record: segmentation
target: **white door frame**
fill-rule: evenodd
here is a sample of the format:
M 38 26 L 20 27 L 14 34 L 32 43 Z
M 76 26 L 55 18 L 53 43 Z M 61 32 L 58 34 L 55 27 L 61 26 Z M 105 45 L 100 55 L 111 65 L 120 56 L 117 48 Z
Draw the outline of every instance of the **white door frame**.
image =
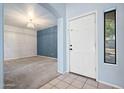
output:
M 86 13 L 79 16 L 74 16 L 76 17 L 71 18 L 68 20 L 67 21 L 67 30 L 66 34 L 68 34 L 66 36 L 67 40 L 67 44 L 66 48 L 67 52 L 66 50 L 67 56 L 67 72 L 70 72 L 70 52 L 69 48 L 70 40 L 70 33 L 69 26 L 69 22 L 75 19 L 89 15 L 95 13 L 96 17 L 96 22 L 95 26 L 96 24 L 95 36 L 96 38 L 95 39 L 96 45 L 95 43 L 96 47 L 95 50 L 96 56 L 95 56 L 96 70 L 96 81 L 98 81 L 98 37 L 97 24 L 97 11 L 93 11 Z
M 3 47 L 4 43 L 3 40 L 4 42 L 4 36 L 3 38 L 4 34 L 4 24 L 3 26 L 4 18 L 4 14 L 3 5 L 4 4 L 0 3 L 0 89 L 3 89 L 4 87 L 4 79 L 3 66 L 3 62 L 4 56 L 3 58 L 4 54 L 4 45 Z

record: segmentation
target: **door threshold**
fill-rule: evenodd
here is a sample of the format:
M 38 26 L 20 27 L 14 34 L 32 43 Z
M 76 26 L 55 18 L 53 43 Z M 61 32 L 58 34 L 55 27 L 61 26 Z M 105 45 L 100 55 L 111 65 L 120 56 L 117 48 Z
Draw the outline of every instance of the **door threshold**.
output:
M 90 79 L 94 80 L 97 81 L 95 80 L 97 79 L 86 76 L 78 74 L 73 72 L 68 72 L 72 74 L 73 74 L 84 77 Z

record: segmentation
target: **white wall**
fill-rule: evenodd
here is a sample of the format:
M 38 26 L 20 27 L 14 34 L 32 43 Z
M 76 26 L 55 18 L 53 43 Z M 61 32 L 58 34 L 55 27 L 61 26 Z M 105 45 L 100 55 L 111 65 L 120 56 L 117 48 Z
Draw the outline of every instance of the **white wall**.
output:
M 36 31 L 22 28 L 20 28 L 12 26 L 5 25 L 4 28 L 4 60 L 13 59 L 27 57 L 33 56 L 37 55 L 37 38 L 36 38 L 37 36 Z
M 94 11 L 97 11 L 97 26 L 98 42 L 98 81 L 101 81 L 105 83 L 116 85 L 120 87 L 124 88 L 124 42 L 123 44 L 124 36 L 124 8 L 124 4 L 68 4 L 67 7 L 66 15 L 67 19 L 77 16 L 82 15 L 82 14 Z M 117 42 L 117 63 L 116 65 L 112 64 L 108 64 L 104 63 L 104 11 L 112 8 L 116 8 L 117 12 L 117 38 L 116 36 Z

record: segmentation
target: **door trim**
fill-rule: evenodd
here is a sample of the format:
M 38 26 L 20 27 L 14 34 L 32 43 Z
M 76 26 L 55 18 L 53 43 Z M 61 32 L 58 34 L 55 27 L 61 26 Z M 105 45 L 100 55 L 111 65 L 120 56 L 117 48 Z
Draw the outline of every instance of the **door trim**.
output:
M 73 17 L 68 20 L 67 21 L 67 48 L 66 46 L 67 50 L 66 53 L 67 51 L 67 72 L 70 72 L 70 53 L 69 49 L 70 39 L 70 34 L 69 25 L 70 21 L 74 20 L 78 18 L 82 17 L 96 13 L 95 14 L 95 20 L 96 24 L 94 25 L 96 26 L 95 29 L 96 27 L 95 34 L 95 42 L 96 42 L 95 46 L 96 46 L 95 50 L 96 56 L 95 54 L 95 59 L 96 63 L 95 61 L 96 65 L 95 63 L 96 69 L 96 74 L 95 72 L 96 76 L 96 81 L 98 81 L 98 37 L 97 24 L 97 11 L 90 11 L 92 12 L 85 13 L 81 15 Z

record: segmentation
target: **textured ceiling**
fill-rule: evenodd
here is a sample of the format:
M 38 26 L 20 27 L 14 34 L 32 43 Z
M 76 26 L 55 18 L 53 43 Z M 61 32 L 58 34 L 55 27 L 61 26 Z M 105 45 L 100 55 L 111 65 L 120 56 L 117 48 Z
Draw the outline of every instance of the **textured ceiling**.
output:
M 10 25 L 24 28 L 28 28 L 27 25 L 29 18 L 29 16 L 31 16 L 34 24 L 35 24 L 35 29 L 38 30 L 44 29 L 52 26 L 56 25 L 57 21 L 55 16 L 52 14 L 46 9 L 40 5 L 38 4 L 28 4 L 24 3 L 26 4 L 5 4 L 4 7 L 4 22 L 6 25 Z

